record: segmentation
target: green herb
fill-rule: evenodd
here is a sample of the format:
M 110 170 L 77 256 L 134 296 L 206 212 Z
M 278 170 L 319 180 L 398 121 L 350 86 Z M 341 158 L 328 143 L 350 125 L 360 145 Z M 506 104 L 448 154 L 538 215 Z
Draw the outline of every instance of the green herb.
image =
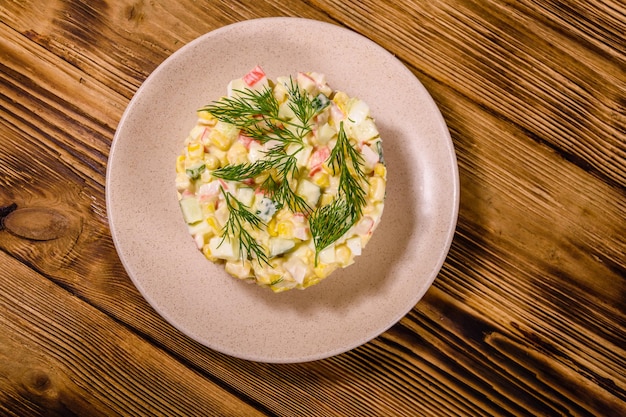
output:
M 277 284 L 283 281 L 284 279 L 284 277 L 280 276 L 282 277 L 280 277 L 275 280 L 269 283 L 271 284 L 268 285 L 272 286 Z
M 186 170 L 186 174 L 190 179 L 194 180 L 198 179 L 205 170 L 207 166 L 203 163 L 201 163 L 187 169 Z
M 269 265 L 269 260 L 263 248 L 250 233 L 246 228 L 255 228 L 259 229 L 264 224 L 262 220 L 254 214 L 248 210 L 248 208 L 231 194 L 220 187 L 222 193 L 229 211 L 229 216 L 227 221 L 222 230 L 222 244 L 227 237 L 235 240 L 239 242 L 239 252 L 242 259 L 246 258 L 252 260 L 253 254 L 259 263 L 263 262 Z
M 319 253 L 343 236 L 353 225 L 355 221 L 352 211 L 345 199 L 337 198 L 330 203 L 320 208 L 313 212 L 309 219 L 310 230 L 313 238 L 316 251 L 315 264 L 317 265 Z
M 310 227 L 316 250 L 316 265 L 320 252 L 343 236 L 356 222 L 362 214 L 363 207 L 366 205 L 365 192 L 361 182 L 368 181 L 362 169 L 363 160 L 361 156 L 350 143 L 341 121 L 336 144 L 329 157 L 330 165 L 335 176 L 338 171 L 340 177 L 338 195 L 331 203 L 316 210 L 309 219 Z
M 242 181 L 263 175 L 267 178 L 259 187 L 281 207 L 285 205 L 295 212 L 310 213 L 311 209 L 302 197 L 298 196 L 290 184 L 298 175 L 296 154 L 301 151 L 304 137 L 311 132 L 311 119 L 329 104 L 328 98 L 324 100 L 318 97 L 313 99 L 291 79 L 287 89 L 289 106 L 295 116 L 293 120 L 279 119 L 279 105 L 271 88 L 267 87 L 260 91 L 248 89 L 236 90 L 237 96 L 224 98 L 201 109 L 209 112 L 219 120 L 235 125 L 244 134 L 264 144 L 273 139 L 279 143 L 264 153 L 266 157 L 253 163 L 234 164 L 219 168 L 211 173 L 215 177 L 233 181 Z M 292 144 L 302 145 L 288 153 L 287 148 Z
M 259 91 L 248 89 L 236 90 L 237 96 L 224 98 L 201 109 L 209 112 L 219 120 L 235 125 L 243 134 L 264 144 L 270 141 L 277 141 L 276 145 L 265 152 L 265 157 L 253 163 L 234 164 L 225 166 L 211 172 L 214 177 L 232 181 L 241 181 L 265 177 L 259 186 L 267 197 L 274 201 L 278 209 L 286 205 L 292 212 L 299 212 L 309 215 L 309 223 L 316 250 L 316 264 L 320 252 L 342 237 L 358 220 L 366 203 L 363 182 L 368 180 L 362 170 L 363 161 L 361 155 L 351 144 L 341 122 L 335 147 L 331 151 L 328 162 L 334 173 L 340 177 L 338 195 L 331 203 L 314 211 L 303 198 L 295 193 L 292 184 L 298 179 L 297 154 L 304 148 L 304 139 L 311 131 L 311 119 L 330 104 L 330 99 L 322 93 L 313 99 L 291 79 L 287 87 L 289 107 L 295 116 L 292 120 L 280 119 L 279 114 L 279 105 L 270 86 Z M 268 263 L 267 255 L 258 243 L 248 232 L 247 228 L 260 228 L 263 222 L 230 194 L 223 191 L 230 214 L 222 235 L 239 240 L 241 253 L 254 254 L 259 261 Z
M 253 163 L 231 164 L 214 170 L 211 174 L 214 177 L 232 181 L 242 181 L 248 179 L 254 178 L 271 168 L 271 165 L 265 160 L 260 160 Z
M 271 88 L 267 87 L 260 91 L 248 89 L 242 90 L 237 90 L 238 95 L 231 97 L 225 97 L 220 100 L 201 109 L 209 112 L 219 120 L 234 125 L 245 133 L 254 138 L 263 141 L 262 139 L 268 140 L 266 126 L 262 127 L 264 122 L 270 122 L 278 120 L 279 103 L 274 96 Z

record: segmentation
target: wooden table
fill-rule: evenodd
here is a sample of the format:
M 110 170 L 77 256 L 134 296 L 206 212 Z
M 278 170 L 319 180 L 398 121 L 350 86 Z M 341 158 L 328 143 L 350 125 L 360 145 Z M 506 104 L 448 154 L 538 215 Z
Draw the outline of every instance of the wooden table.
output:
M 626 7 L 622 1 L 461 0 L 263 1 L 3 0 L 0 4 L 0 205 L 3 217 L 14 208 L 0 235 L 0 415 L 211 415 L 410 416 L 433 415 L 626 415 Z M 457 154 L 461 186 L 459 222 L 449 256 L 430 291 L 405 318 L 372 342 L 333 358 L 300 364 L 263 364 L 231 358 L 195 343 L 164 321 L 145 301 L 129 279 L 115 251 L 107 222 L 105 202 L 105 172 L 112 139 L 125 107 L 146 77 L 167 57 L 194 38 L 227 24 L 267 16 L 302 16 L 343 25 L 372 39 L 402 60 L 430 91 L 448 124 Z

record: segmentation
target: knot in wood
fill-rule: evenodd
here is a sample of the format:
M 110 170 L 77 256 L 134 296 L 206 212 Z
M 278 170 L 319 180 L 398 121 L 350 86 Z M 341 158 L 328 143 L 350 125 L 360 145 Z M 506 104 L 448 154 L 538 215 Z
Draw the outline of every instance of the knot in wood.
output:
M 25 376 L 24 381 L 28 388 L 32 392 L 41 392 L 46 391 L 50 387 L 51 383 L 50 377 L 47 373 L 42 370 L 38 369 L 28 370 Z
M 14 210 L 5 217 L 3 221 L 4 227 L 14 235 L 30 240 L 41 241 L 53 240 L 63 236 L 67 231 L 69 227 L 69 222 L 67 217 L 61 213 L 49 208 L 35 207 Z

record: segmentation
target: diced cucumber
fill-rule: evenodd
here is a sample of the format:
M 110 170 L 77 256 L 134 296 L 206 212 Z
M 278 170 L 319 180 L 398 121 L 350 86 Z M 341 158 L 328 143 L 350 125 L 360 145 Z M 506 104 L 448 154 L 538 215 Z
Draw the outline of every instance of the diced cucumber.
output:
M 255 194 L 255 192 L 253 188 L 247 187 L 241 187 L 237 192 L 237 200 L 245 206 L 250 208 L 254 200 Z
M 269 243 L 270 253 L 270 257 L 274 257 L 285 253 L 295 247 L 295 241 L 290 239 L 276 237 L 274 238 L 270 238 Z
M 352 132 L 355 138 L 359 142 L 365 142 L 370 140 L 379 136 L 378 130 L 374 122 L 371 118 L 367 118 L 361 122 L 354 125 L 352 129 Z
M 277 210 L 276 204 L 270 199 L 264 196 L 257 204 L 256 210 L 256 214 L 260 219 L 266 223 L 269 222 Z
M 281 119 L 286 120 L 290 120 L 296 117 L 292 107 L 294 105 L 288 100 L 287 100 L 279 106 L 279 110 L 278 117 Z
M 317 142 L 323 145 L 327 144 L 333 137 L 335 134 L 336 136 L 337 131 L 334 127 L 327 123 L 326 123 L 319 128 L 317 132 Z
M 198 179 L 205 170 L 206 166 L 204 162 L 201 162 L 196 164 L 191 167 L 186 169 L 186 173 L 189 178 L 193 180 L 194 180 Z
M 212 256 L 219 259 L 229 260 L 234 261 L 239 259 L 239 248 L 231 240 L 226 237 L 215 236 L 209 240 L 209 249 Z
M 364 121 L 368 118 L 370 114 L 370 110 L 368 105 L 364 101 L 357 99 L 351 99 L 349 107 L 348 118 L 354 122 L 355 124 L 359 124 Z
M 296 164 L 298 168 L 302 168 L 306 166 L 309 159 L 313 150 L 313 147 L 309 145 L 304 145 L 297 143 L 295 143 L 288 146 L 286 150 L 286 153 L 291 155 L 292 153 L 296 158 Z
M 312 105 L 316 112 L 319 112 L 330 104 L 330 100 L 327 96 L 322 93 L 319 93 L 312 101 Z
M 201 206 L 198 200 L 194 197 L 185 197 L 180 200 L 179 203 L 182 211 L 183 217 L 188 224 L 193 224 L 202 220 L 203 219 L 202 210 Z

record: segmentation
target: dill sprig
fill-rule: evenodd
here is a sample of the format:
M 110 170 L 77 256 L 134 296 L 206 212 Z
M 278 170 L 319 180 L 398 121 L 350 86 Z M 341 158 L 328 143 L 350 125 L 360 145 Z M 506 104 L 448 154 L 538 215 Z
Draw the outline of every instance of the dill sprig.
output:
M 274 96 L 271 88 L 266 87 L 262 90 L 254 90 L 250 89 L 236 90 L 237 95 L 230 97 L 223 97 L 218 101 L 204 107 L 200 110 L 207 111 L 219 120 L 234 125 L 248 135 L 260 140 L 266 136 L 267 129 L 263 122 L 271 122 L 278 119 L 279 107 L 278 102 Z
M 322 109 L 311 99 L 306 91 L 302 91 L 294 80 L 290 77 L 290 82 L 287 88 L 289 99 L 289 106 L 299 122 L 300 133 L 303 137 L 311 130 L 310 126 L 310 122 L 314 115 Z
M 288 105 L 294 114 L 296 122 L 279 118 L 280 106 L 271 87 L 267 86 L 260 90 L 247 89 L 233 91 L 237 94 L 231 97 L 225 97 L 200 109 L 207 111 L 219 120 L 229 123 L 237 127 L 246 135 L 263 143 L 273 139 L 286 143 L 302 143 L 302 139 L 311 131 L 311 119 L 320 111 L 328 105 L 329 101 L 327 97 L 321 94 L 312 99 L 307 92 L 302 90 L 292 77 L 286 86 L 288 97 Z
M 286 87 L 288 95 L 288 105 L 296 117 L 291 120 L 279 119 L 279 104 L 269 86 L 260 91 L 248 89 L 236 90 L 237 96 L 224 98 L 203 108 L 219 120 L 235 125 L 244 134 L 265 144 L 271 140 L 279 142 L 265 153 L 265 157 L 252 163 L 230 164 L 215 170 L 210 173 L 215 177 L 233 181 L 243 181 L 263 175 L 267 176 L 260 188 L 281 207 L 285 205 L 295 212 L 310 213 L 311 209 L 302 197 L 296 194 L 291 185 L 291 181 L 298 176 L 297 159 L 296 154 L 303 149 L 299 146 L 294 150 L 288 145 L 303 145 L 303 138 L 311 132 L 311 120 L 315 115 L 329 104 L 328 98 L 312 98 L 291 78 Z
M 366 204 L 365 195 L 365 191 L 361 183 L 363 181 L 367 182 L 367 178 L 362 169 L 364 162 L 361 155 L 351 144 L 343 127 L 343 123 L 341 121 L 336 144 L 329 157 L 331 167 L 335 176 L 338 170 L 340 174 L 339 189 L 339 197 L 344 197 L 348 203 L 348 205 L 354 212 L 354 218 L 360 217 L 362 213 L 362 209 Z
M 236 96 L 224 98 L 203 108 L 219 120 L 232 124 L 244 134 L 264 144 L 276 140 L 276 145 L 266 151 L 264 157 L 256 162 L 227 165 L 211 172 L 214 177 L 235 181 L 264 178 L 259 187 L 280 208 L 286 205 L 291 211 L 309 215 L 309 224 L 316 251 L 316 264 L 320 252 L 342 237 L 359 219 L 366 204 L 363 182 L 368 182 L 362 168 L 363 158 L 350 142 L 341 122 L 335 146 L 332 150 L 327 162 L 334 175 L 339 174 L 338 194 L 332 202 L 314 211 L 301 196 L 297 195 L 291 183 L 299 177 L 296 154 L 304 147 L 304 139 L 312 130 L 311 121 L 315 115 L 329 105 L 330 101 L 323 93 L 313 98 L 292 79 L 286 86 L 288 94 L 288 105 L 295 117 L 289 120 L 279 118 L 280 106 L 270 86 L 259 91 L 250 89 L 238 90 Z M 222 190 L 229 212 L 229 217 L 222 234 L 238 240 L 240 251 L 250 259 L 253 253 L 259 262 L 269 263 L 269 259 L 261 246 L 249 233 L 248 229 L 261 228 L 263 222 L 232 195 Z
M 320 208 L 313 212 L 309 220 L 311 233 L 313 237 L 316 250 L 316 263 L 320 252 L 343 236 L 356 222 L 362 216 L 362 211 L 366 203 L 366 195 L 362 182 L 367 182 L 367 178 L 362 169 L 363 161 L 362 157 L 352 145 L 349 140 L 341 121 L 336 143 L 329 156 L 329 166 L 335 175 L 339 172 L 339 182 L 338 193 L 335 199 L 329 204 Z
M 269 259 L 263 248 L 249 232 L 248 228 L 259 228 L 264 225 L 263 221 L 249 210 L 248 207 L 235 198 L 231 193 L 227 192 L 221 187 L 220 188 L 229 211 L 229 216 L 227 221 L 222 230 L 222 240 L 221 245 L 227 237 L 237 241 L 239 245 L 239 252 L 242 260 L 245 258 L 252 259 L 254 255 L 258 262 L 262 262 L 269 265 Z
M 268 161 L 260 160 L 253 163 L 246 163 L 226 165 L 211 172 L 211 175 L 217 178 L 233 181 L 242 181 L 247 179 L 254 178 L 266 171 L 269 168 Z
M 312 235 L 316 252 L 315 260 L 316 266 L 318 261 L 319 253 L 323 250 L 342 237 L 352 227 L 356 220 L 353 216 L 353 210 L 345 198 L 336 198 L 329 204 L 319 208 L 310 215 L 309 222 L 310 230 Z

